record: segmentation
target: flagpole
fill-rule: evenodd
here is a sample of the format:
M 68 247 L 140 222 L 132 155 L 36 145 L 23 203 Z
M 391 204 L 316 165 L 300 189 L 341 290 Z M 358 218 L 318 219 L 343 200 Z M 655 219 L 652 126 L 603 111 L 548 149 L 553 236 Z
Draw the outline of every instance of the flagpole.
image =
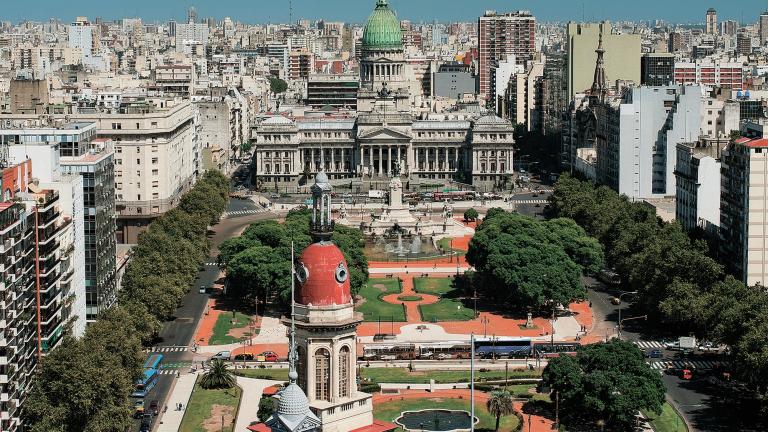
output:
M 474 335 L 472 332 L 470 341 L 471 347 L 470 387 L 470 407 L 471 415 L 470 422 L 471 424 L 470 431 L 473 432 L 475 431 L 475 422 L 474 383 L 474 371 L 475 351 L 474 342 L 475 340 Z

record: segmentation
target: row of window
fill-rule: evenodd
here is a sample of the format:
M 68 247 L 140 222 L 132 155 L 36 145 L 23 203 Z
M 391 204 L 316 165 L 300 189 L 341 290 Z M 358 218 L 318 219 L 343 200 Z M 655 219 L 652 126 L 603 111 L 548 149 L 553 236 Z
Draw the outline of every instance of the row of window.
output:
M 153 157 L 151 160 L 151 164 L 155 165 L 159 163 L 159 159 L 157 157 Z M 115 165 L 122 165 L 123 160 L 120 157 L 119 159 L 115 159 Z M 136 159 L 136 164 L 139 165 L 141 165 L 141 159 L 139 158 Z
M 114 151 L 118 154 L 122 154 L 123 152 L 123 147 L 121 146 L 116 146 Z M 155 153 L 158 152 L 158 146 L 151 146 L 151 152 Z M 137 153 L 141 153 L 141 146 L 136 146 L 135 148 Z

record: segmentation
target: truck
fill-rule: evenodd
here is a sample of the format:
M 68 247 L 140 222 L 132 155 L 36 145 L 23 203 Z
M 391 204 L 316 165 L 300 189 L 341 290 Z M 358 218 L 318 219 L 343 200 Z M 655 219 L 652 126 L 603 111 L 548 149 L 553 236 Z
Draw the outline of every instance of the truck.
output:
M 678 342 L 678 346 L 681 351 L 687 352 L 691 352 L 695 350 L 696 346 L 696 338 L 692 336 L 688 337 L 680 337 Z

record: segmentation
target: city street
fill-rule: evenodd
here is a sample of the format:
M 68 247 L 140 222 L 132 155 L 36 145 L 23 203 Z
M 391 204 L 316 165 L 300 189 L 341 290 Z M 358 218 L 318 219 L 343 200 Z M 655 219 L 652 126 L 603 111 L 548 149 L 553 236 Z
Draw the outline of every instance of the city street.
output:
M 204 265 L 192 287 L 182 300 L 182 305 L 177 309 L 174 320 L 163 323 L 159 336 L 159 341 L 154 350 L 164 355 L 163 363 L 169 367 L 169 373 L 160 373 L 157 386 L 146 396 L 146 401 L 156 400 L 165 401 L 175 379 L 175 370 L 180 367 L 204 360 L 207 356 L 197 356 L 191 350 L 192 340 L 199 321 L 204 312 L 209 295 L 197 292 L 200 285 L 210 286 L 217 281 L 219 274 L 218 266 Z M 224 218 L 213 228 L 211 256 L 207 259 L 205 263 L 215 263 L 218 254 L 216 247 L 225 240 L 237 235 L 243 229 L 253 222 L 260 220 L 274 218 L 274 214 L 266 212 L 260 212 L 233 217 Z M 246 210 L 256 210 L 260 208 L 250 200 L 230 199 L 228 205 L 227 212 L 232 212 Z
M 652 348 L 661 350 L 663 358 L 649 360 L 653 369 L 663 373 L 663 366 L 685 362 L 695 365 L 700 372 L 691 380 L 684 380 L 674 374 L 663 374 L 662 378 L 667 390 L 668 399 L 679 411 L 691 427 L 691 431 L 742 431 L 747 430 L 743 424 L 744 418 L 732 409 L 724 408 L 722 402 L 728 392 L 724 387 L 724 383 L 716 381 L 709 376 L 707 366 L 714 364 L 727 364 L 726 359 L 719 357 L 697 355 L 685 360 L 675 358 L 676 352 L 662 348 L 657 338 L 642 334 L 642 320 L 637 320 L 635 325 L 630 325 L 633 321 L 626 322 L 622 332 L 622 339 L 636 342 L 647 354 Z M 607 291 L 604 284 L 592 278 L 584 278 L 589 287 L 588 298 L 592 303 L 595 320 L 594 335 L 616 336 L 619 308 L 628 308 L 629 295 L 623 296 L 621 305 L 613 305 L 610 300 L 621 291 Z M 630 318 L 632 313 L 622 309 L 622 319 Z

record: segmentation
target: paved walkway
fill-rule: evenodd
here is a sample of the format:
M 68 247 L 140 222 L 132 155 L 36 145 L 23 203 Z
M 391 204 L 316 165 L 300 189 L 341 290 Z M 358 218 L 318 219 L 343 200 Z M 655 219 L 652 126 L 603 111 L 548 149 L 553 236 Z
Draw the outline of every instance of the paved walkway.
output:
M 171 392 L 168 397 L 166 402 L 168 408 L 166 412 L 159 415 L 156 423 L 157 425 L 156 432 L 177 432 L 179 429 L 190 398 L 196 382 L 197 377 L 197 373 L 183 373 L 176 381 Z M 184 408 L 180 411 L 176 410 L 176 405 L 181 402 Z
M 248 378 L 237 376 L 237 384 L 242 388 L 242 395 L 234 430 L 236 432 L 244 432 L 251 423 L 258 420 L 257 414 L 261 397 L 264 389 L 273 385 L 283 383 L 280 381 L 276 381 Z
M 422 322 L 419 306 L 436 303 L 440 300 L 436 295 L 422 294 L 417 294 L 414 289 L 414 283 L 412 274 L 403 275 L 402 273 L 398 275 L 402 282 L 402 293 L 398 294 L 392 294 L 382 297 L 382 301 L 393 304 L 404 304 L 406 309 L 406 319 L 408 323 L 418 323 Z M 401 296 L 420 296 L 422 300 L 414 301 L 402 301 L 397 298 Z

